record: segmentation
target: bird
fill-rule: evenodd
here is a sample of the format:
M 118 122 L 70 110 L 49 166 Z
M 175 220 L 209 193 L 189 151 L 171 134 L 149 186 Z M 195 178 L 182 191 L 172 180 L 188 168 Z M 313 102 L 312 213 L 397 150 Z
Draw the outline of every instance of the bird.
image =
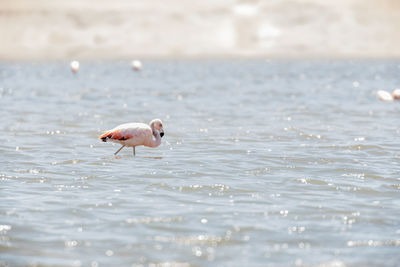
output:
M 77 73 L 79 69 L 79 65 L 80 65 L 78 61 L 74 60 L 75 61 L 71 61 L 70 66 L 73 73 Z
M 389 92 L 382 90 L 380 90 L 377 92 L 377 96 L 379 100 L 388 102 L 393 101 L 393 96 Z
M 133 60 L 135 61 L 132 61 L 131 65 L 132 65 L 133 70 L 138 71 L 142 69 L 142 65 L 141 61 L 137 60 Z
M 136 146 L 145 146 L 154 148 L 159 146 L 161 143 L 161 139 L 164 135 L 163 122 L 159 119 L 154 119 L 148 125 L 144 123 L 128 123 L 122 124 L 110 130 L 104 132 L 99 138 L 104 142 L 110 141 L 123 145 L 113 154 L 116 155 L 126 146 L 129 147 L 133 147 L 133 155 L 136 156 L 135 149 Z

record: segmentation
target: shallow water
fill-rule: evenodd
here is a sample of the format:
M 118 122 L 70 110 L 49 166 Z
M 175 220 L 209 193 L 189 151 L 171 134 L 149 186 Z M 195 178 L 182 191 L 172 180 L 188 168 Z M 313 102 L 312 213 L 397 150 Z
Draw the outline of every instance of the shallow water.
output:
M 400 103 L 380 103 L 373 93 L 379 89 L 391 90 L 400 86 L 400 61 L 151 61 L 144 63 L 143 72 L 132 72 L 128 62 L 83 62 L 77 75 L 72 74 L 67 63 L 0 63 L 1 140 L 0 145 L 0 265 L 81 266 L 129 266 L 157 264 L 161 266 L 208 266 L 345 265 L 349 266 L 372 265 L 396 266 L 400 260 Z M 102 131 L 126 122 L 147 122 L 156 117 L 163 119 L 166 136 L 157 149 L 138 147 L 134 158 L 131 149 L 123 149 L 116 158 L 113 154 L 120 146 L 97 140 Z

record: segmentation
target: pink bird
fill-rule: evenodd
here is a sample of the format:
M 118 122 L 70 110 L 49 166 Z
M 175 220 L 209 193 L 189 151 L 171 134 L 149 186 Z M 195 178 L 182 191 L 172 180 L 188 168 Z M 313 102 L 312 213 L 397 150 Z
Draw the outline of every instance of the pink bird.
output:
M 163 125 L 161 119 L 154 119 L 148 125 L 143 123 L 130 123 L 122 124 L 106 132 L 99 137 L 103 142 L 107 142 L 109 140 L 123 145 L 113 154 L 117 155 L 125 146 L 129 147 L 133 147 L 133 153 L 135 157 L 135 147 L 141 145 L 155 148 L 161 144 L 161 139 L 164 135 Z

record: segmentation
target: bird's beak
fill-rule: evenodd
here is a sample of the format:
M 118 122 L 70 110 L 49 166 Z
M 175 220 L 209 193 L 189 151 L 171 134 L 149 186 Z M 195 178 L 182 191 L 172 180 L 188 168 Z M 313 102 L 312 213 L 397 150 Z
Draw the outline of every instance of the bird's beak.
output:
M 164 136 L 164 132 L 160 132 L 160 136 L 163 137 Z

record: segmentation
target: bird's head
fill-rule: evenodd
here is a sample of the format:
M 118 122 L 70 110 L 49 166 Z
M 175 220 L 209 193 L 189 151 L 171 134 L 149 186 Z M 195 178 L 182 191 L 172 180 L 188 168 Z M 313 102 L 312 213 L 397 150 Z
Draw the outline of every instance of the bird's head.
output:
M 159 131 L 161 137 L 165 136 L 164 135 L 163 123 L 162 122 L 160 119 L 155 119 L 150 122 L 150 126 L 152 129 L 154 133 L 154 129 L 155 130 Z
M 397 100 L 400 100 L 400 88 L 396 89 L 395 89 L 392 94 L 393 98 Z

